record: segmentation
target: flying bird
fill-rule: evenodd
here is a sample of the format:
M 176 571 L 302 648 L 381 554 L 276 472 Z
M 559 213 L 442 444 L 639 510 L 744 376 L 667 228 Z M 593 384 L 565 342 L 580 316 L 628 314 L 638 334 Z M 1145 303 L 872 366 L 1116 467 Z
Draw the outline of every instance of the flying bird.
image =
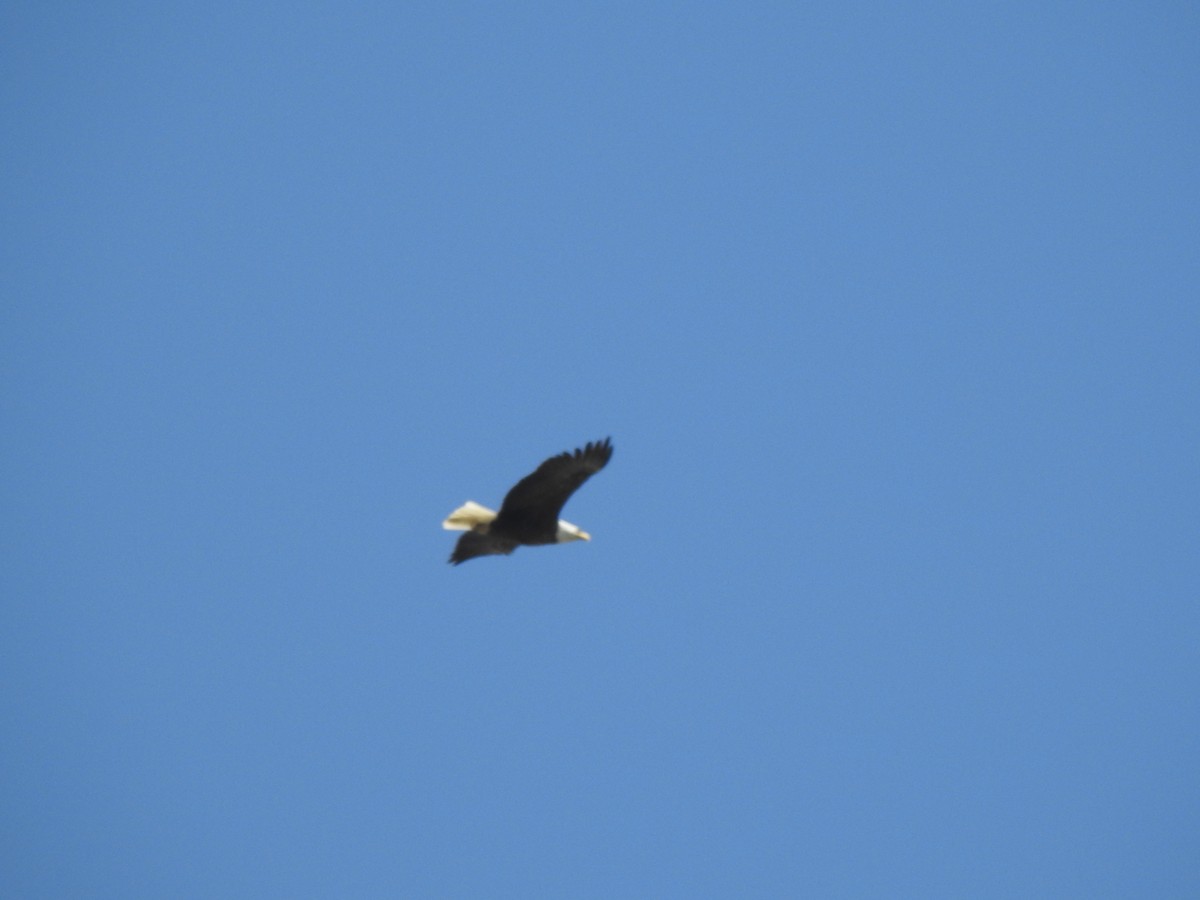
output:
M 599 471 L 608 463 L 613 451 L 610 437 L 600 441 L 587 443 L 584 448 L 551 457 L 513 487 L 504 498 L 498 513 L 471 501 L 456 509 L 443 523 L 443 529 L 466 532 L 458 540 L 449 562 L 456 565 L 479 556 L 494 554 L 510 554 L 520 545 L 534 546 L 590 539 L 590 535 L 574 525 L 558 518 L 567 500 L 590 476 Z

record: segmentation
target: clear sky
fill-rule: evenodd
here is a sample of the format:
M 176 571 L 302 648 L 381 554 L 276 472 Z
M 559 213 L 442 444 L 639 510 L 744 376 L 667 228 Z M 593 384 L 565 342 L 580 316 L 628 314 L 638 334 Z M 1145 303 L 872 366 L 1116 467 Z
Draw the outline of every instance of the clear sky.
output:
M 0 896 L 26 898 L 1200 897 L 1200 16 L 1194 3 L 447 3 L 6 3 L 0 11 L 0 391 L 3 400 L 0 594 Z M 450 565 L 442 517 L 468 498 L 490 505 L 545 457 L 611 434 L 616 454 L 565 510 L 594 540 Z

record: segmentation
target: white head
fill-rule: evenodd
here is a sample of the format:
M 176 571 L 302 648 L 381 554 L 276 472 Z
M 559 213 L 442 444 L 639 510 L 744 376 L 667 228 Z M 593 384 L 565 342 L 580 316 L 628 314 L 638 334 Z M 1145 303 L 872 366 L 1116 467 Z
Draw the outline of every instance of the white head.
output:
M 578 540 L 590 541 L 590 535 L 577 526 L 563 520 L 559 520 L 556 535 L 556 541 L 560 543 Z

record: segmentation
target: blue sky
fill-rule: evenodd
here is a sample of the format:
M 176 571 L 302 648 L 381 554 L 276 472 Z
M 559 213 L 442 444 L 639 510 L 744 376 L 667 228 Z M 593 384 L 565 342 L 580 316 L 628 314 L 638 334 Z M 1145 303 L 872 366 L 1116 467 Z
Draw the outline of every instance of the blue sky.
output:
M 1200 16 L 1191 4 L 505 3 L 6 4 L 0 15 L 0 329 L 3 565 L 0 569 L 0 894 L 16 897 L 1193 897 L 1200 893 L 1200 519 L 1200 216 Z M 594 540 L 449 567 L 441 518 L 467 498 L 490 504 L 546 456 L 612 434 L 616 455 L 565 510 Z

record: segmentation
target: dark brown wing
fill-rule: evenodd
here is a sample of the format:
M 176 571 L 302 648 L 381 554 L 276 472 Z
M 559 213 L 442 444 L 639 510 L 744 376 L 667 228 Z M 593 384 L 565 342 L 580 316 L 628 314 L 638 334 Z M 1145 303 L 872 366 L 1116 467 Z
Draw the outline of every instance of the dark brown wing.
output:
M 509 540 L 490 534 L 480 534 L 469 530 L 461 536 L 457 542 L 449 562 L 455 565 L 479 556 L 497 554 L 511 554 L 518 544 L 514 541 Z
M 599 471 L 608 463 L 613 451 L 610 437 L 601 441 L 589 442 L 584 448 L 554 456 L 542 463 L 534 472 L 517 483 L 506 495 L 492 529 L 515 537 L 522 542 L 539 539 L 553 540 L 561 510 L 572 494 L 593 474 Z

